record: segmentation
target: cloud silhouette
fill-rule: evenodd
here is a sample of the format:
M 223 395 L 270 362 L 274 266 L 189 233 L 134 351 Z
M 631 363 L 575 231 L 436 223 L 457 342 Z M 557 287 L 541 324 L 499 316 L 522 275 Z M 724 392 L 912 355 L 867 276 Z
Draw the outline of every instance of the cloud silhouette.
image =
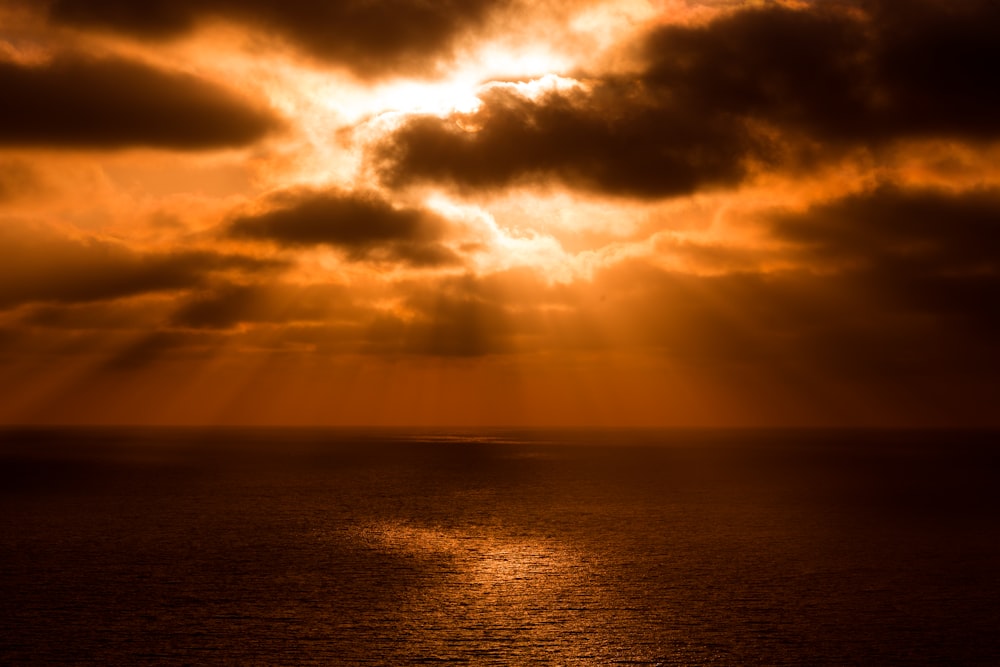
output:
M 959 4 L 930 1 L 875 0 L 868 2 L 810 3 L 798 9 L 776 4 L 727 12 L 704 26 L 664 26 L 647 33 L 632 50 L 642 66 L 633 74 L 580 74 L 586 87 L 528 97 L 512 86 L 493 85 L 481 95 L 482 106 L 472 114 L 412 116 L 372 147 L 371 162 L 386 184 L 445 183 L 467 191 L 553 181 L 584 190 L 649 199 L 684 195 L 706 188 L 735 185 L 761 166 L 795 168 L 804 156 L 858 146 L 875 148 L 904 139 L 947 138 L 972 141 L 1000 139 L 1000 75 L 991 64 L 1000 60 L 1000 5 L 982 0 Z
M 427 210 L 395 206 L 376 193 L 337 191 L 294 191 L 282 193 L 271 198 L 270 209 L 262 213 L 237 218 L 228 226 L 227 233 L 233 237 L 269 241 L 292 247 L 303 247 L 323 245 L 340 250 L 351 261 L 397 262 L 413 266 L 431 266 L 453 264 L 461 261 L 456 253 L 443 244 L 447 231 L 447 223 L 439 216 Z
M 987 337 L 1000 335 L 1000 313 L 989 305 L 1000 300 L 1000 190 L 983 188 L 959 193 L 929 189 L 909 189 L 886 185 L 813 206 L 805 212 L 774 215 L 770 221 L 772 234 L 792 245 L 791 251 L 813 266 L 842 267 L 843 272 L 871 292 L 882 295 L 898 306 L 975 329 L 972 335 Z
M 433 2 L 418 0 L 344 0 L 336 2 L 316 2 L 308 0 L 150 0 L 140 3 L 122 0 L 53 0 L 48 7 L 48 19 L 58 25 L 113 31 L 144 40 L 162 40 L 185 35 L 209 20 L 220 19 L 241 24 L 269 35 L 277 35 L 301 51 L 321 60 L 346 67 L 361 76 L 370 77 L 398 73 L 418 74 L 432 70 L 436 59 L 448 55 L 456 39 L 466 32 L 481 27 L 493 10 L 511 4 L 508 0 L 440 0 Z
M 27 147 L 113 149 L 141 146 L 181 150 L 199 150 L 250 145 L 280 127 L 280 121 L 275 114 L 231 91 L 190 75 L 165 70 L 119 58 L 96 59 L 79 54 L 64 54 L 49 62 L 35 65 L 0 61 L 0 90 L 4 90 L 4 102 L 0 107 L 0 146 Z

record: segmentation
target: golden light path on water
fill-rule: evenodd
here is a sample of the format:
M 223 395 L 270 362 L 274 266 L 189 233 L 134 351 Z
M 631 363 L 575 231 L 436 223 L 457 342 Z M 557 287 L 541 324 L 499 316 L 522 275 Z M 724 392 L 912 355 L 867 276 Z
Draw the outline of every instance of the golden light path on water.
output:
M 403 625 L 413 624 L 419 642 L 426 642 L 431 655 L 436 651 L 443 660 L 457 652 L 500 664 L 509 658 L 525 659 L 526 652 L 541 660 L 556 655 L 570 663 L 584 664 L 615 651 L 621 639 L 593 624 L 594 616 L 609 606 L 608 593 L 602 586 L 589 586 L 596 565 L 581 551 L 563 544 L 555 536 L 503 535 L 496 528 L 485 526 L 479 529 L 418 526 L 398 521 L 386 521 L 357 528 L 356 542 L 376 552 L 414 562 L 420 570 L 429 574 L 401 603 Z M 406 635 L 408 627 L 399 630 Z

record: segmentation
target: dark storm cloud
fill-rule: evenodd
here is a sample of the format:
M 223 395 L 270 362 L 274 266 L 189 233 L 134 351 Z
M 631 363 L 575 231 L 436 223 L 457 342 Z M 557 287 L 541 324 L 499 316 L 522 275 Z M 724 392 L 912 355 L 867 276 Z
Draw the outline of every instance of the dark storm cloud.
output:
M 634 76 L 612 75 L 588 79 L 589 90 L 553 91 L 532 101 L 510 87 L 495 86 L 486 90 L 477 113 L 451 118 L 414 116 L 373 149 L 373 162 L 387 183 L 444 182 L 467 188 L 494 188 L 532 180 L 557 180 L 576 187 L 647 198 L 685 194 L 704 187 L 733 184 L 745 177 L 751 167 L 790 158 L 810 144 L 819 151 L 862 145 L 875 147 L 898 139 L 940 137 L 976 140 L 1000 139 L 1000 42 L 1000 4 L 983 0 L 958 3 L 875 0 L 868 2 L 812 3 L 800 10 L 776 5 L 731 12 L 704 26 L 667 26 L 649 33 L 636 51 L 644 64 Z
M 417 266 L 430 266 L 456 263 L 460 258 L 442 243 L 447 231 L 447 223 L 434 213 L 420 209 L 394 206 L 377 195 L 371 193 L 334 191 L 285 193 L 274 198 L 272 210 L 256 215 L 238 218 L 231 223 L 227 233 L 234 237 L 272 241 L 281 245 L 300 247 L 323 245 L 338 249 L 351 261 L 397 262 Z
M 867 290 L 879 293 L 919 311 L 940 316 L 951 316 L 990 335 L 1000 335 L 1000 310 L 992 305 L 1000 303 L 1000 190 L 984 189 L 958 193 L 933 190 L 909 190 L 886 186 L 816 206 L 802 214 L 778 214 L 770 221 L 774 235 L 793 244 L 792 250 L 814 265 L 845 266 Z
M 3 228 L 0 232 L 0 308 L 35 302 L 56 302 L 67 303 L 100 301 L 148 293 L 189 289 L 200 285 L 215 271 L 267 271 L 275 268 L 275 263 L 246 257 L 204 251 L 138 252 L 118 243 L 93 239 L 76 240 L 49 234 L 26 234 Z
M 862 0 L 855 2 L 813 3 L 800 11 L 776 6 L 739 12 L 698 29 L 667 27 L 650 35 L 643 48 L 648 64 L 643 81 L 697 113 L 713 115 L 721 111 L 757 119 L 829 142 L 877 142 L 905 137 L 942 136 L 978 139 L 1000 137 L 1000 74 L 993 65 L 1000 57 L 1000 5 L 990 0 L 970 0 L 958 3 L 935 0 Z
M 667 101 L 663 104 L 649 96 L 642 83 L 598 82 L 590 92 L 551 92 L 533 101 L 505 88 L 493 88 L 482 96 L 483 106 L 470 123 L 480 129 L 470 132 L 450 120 L 431 116 L 414 117 L 374 148 L 374 163 L 385 181 L 392 185 L 426 181 L 447 182 L 463 188 L 496 188 L 556 178 L 572 186 L 615 194 L 651 198 L 689 193 L 706 185 L 734 185 L 746 174 L 745 155 L 762 152 L 739 119 L 717 114 L 705 118 Z
M 195 77 L 121 59 L 95 59 L 79 55 L 63 55 L 45 64 L 27 65 L 0 61 L 0 88 L 3 92 L 3 102 L 0 106 L 0 146 L 23 146 L 112 149 L 139 146 L 189 150 L 250 145 L 278 127 L 279 121 L 273 114 L 232 92 Z
M 874 189 L 817 205 L 803 213 L 776 215 L 771 222 L 772 231 L 780 238 L 795 243 L 803 250 L 825 259 L 862 259 L 881 261 L 894 257 L 909 258 L 937 268 L 940 272 L 1000 269 L 1000 191 L 993 189 L 978 189 L 956 193 L 931 189 L 906 189 L 896 186 L 883 185 Z
M 180 36 L 191 31 L 206 20 L 219 18 L 244 24 L 283 38 L 304 52 L 322 60 L 344 66 L 365 77 L 395 72 L 419 72 L 431 65 L 435 58 L 447 54 L 456 38 L 465 32 L 482 25 L 493 9 L 511 3 L 507 0 L 340 0 L 333 2 L 317 2 L 313 0 L 149 0 L 142 2 L 127 0 L 52 0 L 49 10 L 50 20 L 58 24 L 115 31 L 143 39 L 166 39 Z

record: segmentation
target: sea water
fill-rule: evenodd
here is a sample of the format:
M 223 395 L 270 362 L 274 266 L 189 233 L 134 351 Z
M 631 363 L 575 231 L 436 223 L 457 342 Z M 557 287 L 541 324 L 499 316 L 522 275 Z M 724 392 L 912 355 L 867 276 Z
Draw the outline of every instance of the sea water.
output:
M 773 665 L 1000 664 L 1000 438 L 990 432 L 800 431 L 54 429 L 0 429 L 0 663 L 103 664 L 608 664 Z

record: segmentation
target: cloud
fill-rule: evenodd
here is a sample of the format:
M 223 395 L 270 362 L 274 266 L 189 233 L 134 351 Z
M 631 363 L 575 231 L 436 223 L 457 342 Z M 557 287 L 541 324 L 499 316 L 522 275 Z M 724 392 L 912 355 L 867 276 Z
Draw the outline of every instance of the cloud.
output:
M 938 308 L 878 283 L 879 274 L 856 272 L 821 274 L 802 271 L 695 276 L 663 270 L 641 262 L 629 262 L 608 269 L 595 279 L 594 287 L 608 294 L 607 301 L 568 314 L 578 344 L 662 359 L 676 376 L 729 393 L 745 406 L 758 402 L 754 387 L 776 387 L 784 402 L 803 400 L 835 422 L 867 413 L 885 421 L 893 413 L 911 421 L 990 420 L 994 378 L 1000 370 L 1000 355 L 995 328 L 970 327 Z M 776 403 L 765 398 L 762 407 L 772 411 Z
M 287 420 L 309 402 L 317 419 L 329 419 L 330 391 L 338 394 L 344 418 L 472 420 L 470 406 L 517 421 L 516 403 L 543 417 L 617 422 L 995 424 L 996 377 L 1000 376 L 1000 197 L 994 165 L 1000 137 L 1000 4 L 983 0 L 834 0 L 823 2 L 628 3 L 386 0 L 323 2 L 300 0 L 49 0 L 0 2 L 0 208 L 0 350 L 11 419 L 57 419 L 71 408 L 87 419 L 129 419 L 131 404 L 161 405 L 164 420 L 213 420 L 230 401 L 254 420 Z M 468 113 L 415 114 L 406 108 L 442 109 L 478 66 L 512 76 L 479 86 L 480 105 Z M 248 75 L 285 116 L 237 92 Z
M 651 98 L 641 85 L 609 81 L 594 84 L 590 91 L 551 91 L 534 100 L 511 88 L 495 87 L 482 94 L 483 107 L 463 124 L 434 116 L 415 116 L 373 147 L 372 160 L 383 181 L 394 187 L 416 182 L 444 182 L 466 189 L 496 189 L 555 179 L 581 189 L 645 198 L 686 194 L 706 186 L 734 185 L 746 176 L 745 156 L 753 151 L 752 138 L 737 118 L 706 118 Z
M 172 331 L 152 331 L 146 333 L 114 352 L 104 365 L 104 370 L 123 371 L 142 369 L 154 362 L 166 358 L 202 358 L 210 356 L 226 342 L 217 334 L 206 332 Z
M 682 195 L 706 188 L 735 185 L 762 167 L 805 165 L 802 158 L 853 147 L 877 148 L 904 139 L 947 138 L 972 141 L 1000 139 L 1000 76 L 991 64 L 1000 59 L 1000 5 L 982 0 L 959 4 L 929 1 L 874 0 L 870 2 L 809 3 L 797 9 L 775 4 L 729 12 L 702 26 L 669 25 L 651 30 L 631 50 L 641 64 L 635 73 L 578 74 L 586 86 L 528 97 L 515 86 L 493 85 L 485 88 L 477 112 L 444 117 L 413 115 L 372 147 L 371 162 L 386 183 L 395 186 L 424 182 L 446 183 L 467 190 L 501 188 L 528 182 L 559 182 L 581 189 L 648 199 Z
M 0 107 L 0 146 L 105 149 L 116 149 L 140 146 L 182 150 L 198 150 L 250 145 L 278 128 L 281 123 L 274 114 L 229 90 L 190 75 L 165 70 L 119 58 L 96 59 L 78 54 L 63 54 L 44 64 L 29 65 L 11 62 L 0 62 L 0 87 L 4 92 L 4 102 Z
M 435 59 L 448 55 L 456 40 L 466 32 L 482 26 L 493 10 L 511 4 L 508 0 L 352 0 L 333 2 L 316 2 L 312 0 L 153 0 L 137 3 L 126 0 L 53 0 L 49 7 L 49 18 L 55 24 L 113 31 L 146 40 L 161 40 L 183 36 L 211 19 L 221 19 L 249 26 L 269 35 L 277 35 L 313 57 L 348 68 L 360 76 L 369 77 L 394 73 L 421 73 L 433 67 Z
M 632 363 L 667 369 L 680 381 L 730 394 L 745 405 L 811 404 L 829 420 L 842 408 L 849 414 L 912 414 L 919 409 L 930 421 L 962 415 L 981 420 L 990 410 L 989 388 L 1000 367 L 999 329 L 991 304 L 997 302 L 996 275 L 972 281 L 932 271 L 914 271 L 901 282 L 891 266 L 849 266 L 824 270 L 739 271 L 715 275 L 695 275 L 659 268 L 650 260 L 630 259 L 597 270 L 591 280 L 551 285 L 541 272 L 527 270 L 398 284 L 393 291 L 401 297 L 399 309 L 376 316 L 366 331 L 365 351 L 376 356 L 449 359 L 466 362 L 487 357 L 504 357 L 520 365 L 543 359 L 547 369 L 559 367 L 559 359 L 572 368 L 611 368 Z M 772 387 L 781 401 L 755 397 L 756 387 Z M 950 384 L 961 388 L 962 400 L 938 396 Z M 810 257 L 798 256 L 809 267 Z
M 271 271 L 279 265 L 272 260 L 261 260 L 245 256 L 198 250 L 185 250 L 150 252 L 137 251 L 117 242 L 92 238 L 74 239 L 43 230 L 28 230 L 9 223 L 0 229 L 0 308 L 35 302 L 75 303 L 108 300 L 143 294 L 184 290 L 199 286 L 213 273 L 227 271 Z
M 467 358 L 514 353 L 536 343 L 541 344 L 538 317 L 539 308 L 552 301 L 555 289 L 548 285 L 540 274 L 529 270 L 511 270 L 484 276 L 447 276 L 431 281 L 408 281 L 397 284 L 395 290 L 400 297 L 400 311 L 382 313 L 373 319 L 367 331 L 366 351 L 375 354 L 398 354 L 445 358 Z
M 30 197 L 44 191 L 45 187 L 41 178 L 34 168 L 25 162 L 17 160 L 0 160 L 0 204 L 19 200 Z
M 800 251 L 821 259 L 887 261 L 893 258 L 910 258 L 940 272 L 1000 269 L 1000 189 L 980 189 L 958 192 L 930 189 L 908 189 L 894 185 L 881 185 L 872 189 L 814 205 L 805 212 L 773 215 L 770 222 L 772 232 L 779 238 L 797 245 Z
M 998 75 L 990 63 L 1000 57 L 1000 7 L 987 0 L 952 3 L 939 0 L 862 0 L 857 2 L 811 3 L 799 10 L 775 5 L 736 12 L 701 28 L 665 27 L 650 34 L 642 48 L 647 64 L 643 80 L 697 113 L 728 113 L 769 123 L 783 131 L 796 130 L 826 142 L 878 142 L 909 137 L 943 136 L 979 139 L 1000 137 Z
M 939 317 L 946 317 L 976 329 L 976 335 L 1000 336 L 1000 313 L 989 305 L 1000 302 L 1000 189 L 980 189 L 958 193 L 931 189 L 908 189 L 886 185 L 813 206 L 805 212 L 772 215 L 769 228 L 776 237 L 792 245 L 791 251 L 813 266 L 846 267 L 841 270 L 872 292 L 883 294 L 895 304 Z
M 46 303 L 33 305 L 24 309 L 19 323 L 28 327 L 72 331 L 95 330 L 106 333 L 110 332 L 154 328 L 161 326 L 165 322 L 170 300 L 155 297 L 146 299 L 141 298 L 110 301 L 75 303 Z
M 273 284 L 240 284 L 226 283 L 197 294 L 186 302 L 174 313 L 172 321 L 175 326 L 191 328 L 224 329 L 243 323 L 268 323 L 281 324 L 326 322 L 337 315 L 350 317 L 357 315 L 350 291 L 345 286 L 326 284 L 315 285 Z
M 517 323 L 512 320 L 505 304 L 486 301 L 471 295 L 452 295 L 440 295 L 431 302 L 418 304 L 417 317 L 403 318 L 388 314 L 376 319 L 368 329 L 366 347 L 370 354 L 402 354 L 435 357 L 475 357 L 512 352 L 511 339 Z
M 270 200 L 271 209 L 259 214 L 239 217 L 230 224 L 226 233 L 234 237 L 270 241 L 289 247 L 303 247 L 323 245 L 341 250 L 350 261 L 397 262 L 414 266 L 435 266 L 459 263 L 459 257 L 443 243 L 448 229 L 446 221 L 436 214 L 424 209 L 397 207 L 374 193 L 337 191 L 296 191 L 279 194 Z
M 176 329 L 225 330 L 244 324 L 274 326 L 281 328 L 278 338 L 284 338 L 284 331 L 301 325 L 307 327 L 366 319 L 371 314 L 357 303 L 353 292 L 344 285 L 332 284 L 299 285 L 285 282 L 237 283 L 216 279 L 207 285 L 196 287 L 189 292 L 173 293 L 150 292 L 112 301 L 35 303 L 16 310 L 12 321 L 29 328 L 67 331 L 98 331 L 108 334 L 117 331 L 142 331 Z

